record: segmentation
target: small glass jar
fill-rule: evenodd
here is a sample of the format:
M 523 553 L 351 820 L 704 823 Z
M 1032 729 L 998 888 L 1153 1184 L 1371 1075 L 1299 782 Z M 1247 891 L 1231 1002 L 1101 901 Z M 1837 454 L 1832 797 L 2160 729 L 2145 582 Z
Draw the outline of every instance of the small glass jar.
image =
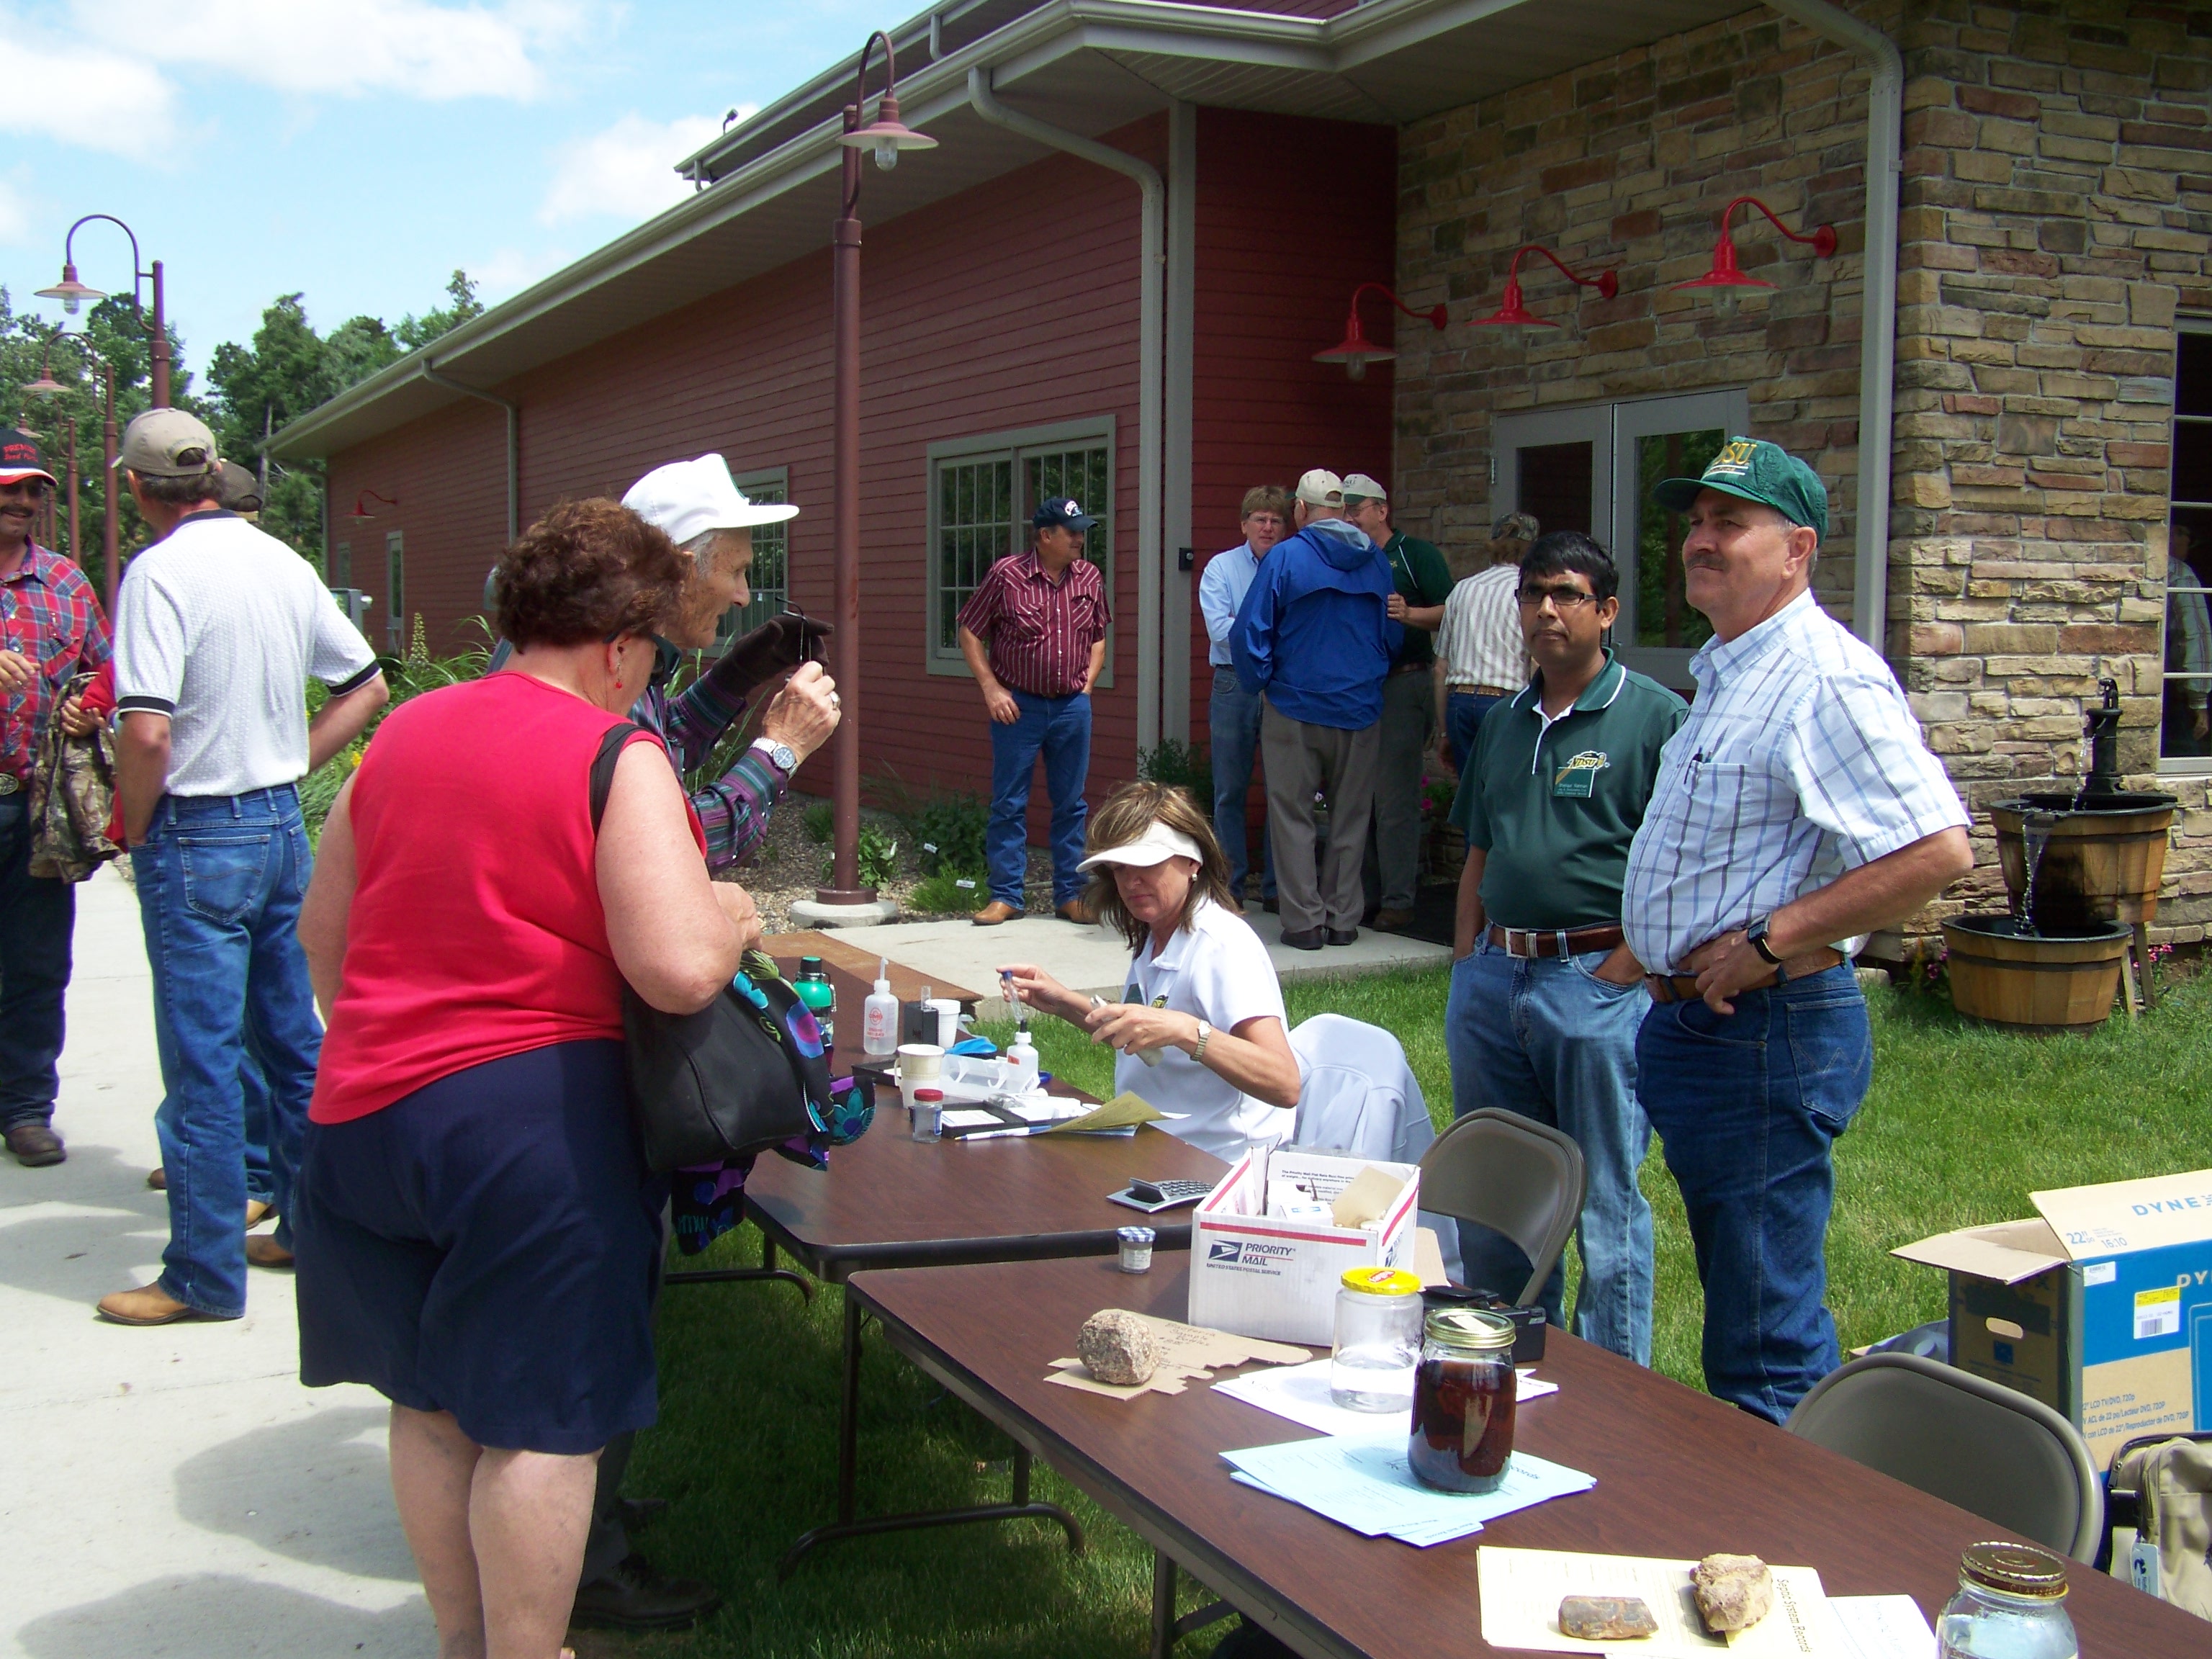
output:
M 915 1087 L 908 1096 L 911 1116 L 911 1136 L 916 1141 L 933 1141 L 941 1138 L 944 1092 L 939 1087 Z
M 1120 1270 L 1125 1273 L 1141 1274 L 1150 1272 L 1156 1238 L 1156 1230 L 1146 1226 L 1129 1225 L 1117 1229 Z
M 2078 1659 L 2078 1639 L 2063 1604 L 2069 1588 L 2064 1561 L 2051 1552 L 2033 1545 L 1993 1541 L 1970 1547 L 1960 1558 L 1959 1589 L 1936 1623 L 1941 1659 Z
M 1401 1269 L 1372 1266 L 1344 1272 L 1335 1303 L 1333 1353 L 1329 1375 L 1331 1401 L 1340 1407 L 1367 1413 L 1407 1413 L 1412 1402 L 1415 1367 L 1419 1358 L 1422 1328 L 1421 1282 L 1416 1275 Z
M 1510 1318 L 1465 1307 L 1447 1307 L 1426 1314 L 1423 1346 L 1416 1373 L 1409 1449 L 1409 1465 L 1422 1482 L 1443 1490 L 1468 1492 L 1493 1492 L 1503 1484 L 1513 1447 L 1517 1388 L 1512 1360 L 1515 1328 Z

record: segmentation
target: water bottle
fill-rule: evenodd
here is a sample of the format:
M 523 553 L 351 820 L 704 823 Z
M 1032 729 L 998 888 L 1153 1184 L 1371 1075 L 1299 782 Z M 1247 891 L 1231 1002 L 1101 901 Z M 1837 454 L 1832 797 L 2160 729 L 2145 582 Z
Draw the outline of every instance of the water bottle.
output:
M 814 1012 L 823 1039 L 825 1063 L 830 1060 L 835 1048 L 835 988 L 819 957 L 809 956 L 800 958 L 799 973 L 793 986 L 801 1002 Z
M 1969 1547 L 1960 1559 L 1959 1589 L 1936 1623 L 1941 1659 L 2078 1659 L 2078 1640 L 2063 1602 L 2069 1590 L 2064 1563 L 2052 1553 L 2032 1545 L 1990 1541 Z

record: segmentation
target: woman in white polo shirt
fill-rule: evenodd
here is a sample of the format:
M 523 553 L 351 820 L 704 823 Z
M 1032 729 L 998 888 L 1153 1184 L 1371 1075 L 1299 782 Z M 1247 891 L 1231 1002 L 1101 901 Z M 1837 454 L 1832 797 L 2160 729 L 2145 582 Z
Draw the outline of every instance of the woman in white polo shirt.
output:
M 1289 1043 L 1279 983 L 1265 947 L 1229 900 L 1228 865 L 1205 814 L 1185 790 L 1141 781 L 1119 789 L 1090 819 L 1085 870 L 1094 872 L 1086 902 L 1102 920 L 1121 929 L 1134 953 L 1122 1001 L 1094 1006 L 1033 963 L 1002 967 L 1022 1001 L 1079 1025 L 1116 1049 L 1115 1088 L 1138 1093 L 1163 1113 L 1181 1115 L 1161 1127 L 1206 1152 L 1231 1159 L 1252 1145 L 1273 1145 L 1288 1137 L 1301 1091 L 1300 1073 Z M 1139 1057 L 1157 1050 L 1156 1066 Z

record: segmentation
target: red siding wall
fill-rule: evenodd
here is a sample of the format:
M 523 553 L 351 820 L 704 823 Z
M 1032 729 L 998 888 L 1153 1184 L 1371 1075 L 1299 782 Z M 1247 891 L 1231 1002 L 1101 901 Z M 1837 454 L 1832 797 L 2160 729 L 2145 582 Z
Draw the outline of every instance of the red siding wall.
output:
M 1387 364 L 1370 366 L 1363 381 L 1352 382 L 1340 366 L 1312 362 L 1312 355 L 1340 339 L 1349 297 L 1361 281 L 1392 282 L 1395 270 L 1396 138 L 1395 129 L 1203 108 L 1199 112 L 1193 431 L 1193 526 L 1199 569 L 1192 574 L 1192 739 L 1202 744 L 1211 671 L 1195 587 L 1208 556 L 1240 543 L 1239 503 L 1248 488 L 1273 481 L 1288 487 L 1308 468 L 1365 471 L 1390 485 L 1393 385 Z M 1395 313 L 1370 295 L 1363 310 L 1370 339 L 1388 343 Z

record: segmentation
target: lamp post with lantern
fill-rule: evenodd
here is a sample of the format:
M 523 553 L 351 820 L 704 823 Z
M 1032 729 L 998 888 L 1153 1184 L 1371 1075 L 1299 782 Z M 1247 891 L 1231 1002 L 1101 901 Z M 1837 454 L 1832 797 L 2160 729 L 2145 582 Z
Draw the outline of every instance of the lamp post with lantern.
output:
M 830 884 L 817 889 L 816 904 L 828 908 L 873 905 L 876 890 L 861 884 L 859 869 L 860 696 L 859 479 L 860 422 L 860 255 L 862 226 L 858 214 L 864 153 L 872 153 L 878 169 L 891 170 L 902 150 L 934 148 L 937 141 L 906 127 L 899 118 L 894 50 L 887 33 L 871 33 L 859 58 L 854 99 L 843 111 L 841 214 L 832 231 L 834 373 L 833 545 L 834 677 L 839 688 L 842 712 L 833 747 L 833 858 Z M 872 122 L 864 121 L 867 64 L 878 41 L 885 59 L 885 84 Z
M 39 297 L 59 300 L 66 314 L 76 315 L 85 300 L 97 301 L 107 297 L 107 293 L 81 283 L 73 256 L 74 231 L 94 221 L 104 221 L 121 228 L 131 244 L 133 283 L 131 297 L 134 312 L 139 312 L 139 283 L 150 278 L 152 317 L 149 329 L 150 388 L 153 407 L 170 407 L 171 352 L 166 330 L 163 267 L 161 260 L 153 261 L 149 268 L 142 268 L 142 258 L 135 234 L 125 222 L 112 215 L 94 214 L 82 217 L 71 226 L 65 237 L 64 260 L 61 279 L 56 285 L 36 291 Z
M 118 485 L 114 470 L 119 442 L 114 370 L 84 337 L 58 331 L 47 341 L 40 379 L 27 385 L 24 390 L 47 400 L 64 393 L 69 387 L 53 378 L 51 370 L 51 345 L 53 337 L 71 341 L 82 349 L 91 362 L 101 370 L 104 380 L 105 400 L 102 426 L 103 465 L 100 476 L 103 507 L 102 516 L 103 586 L 107 617 L 114 617 L 120 573 Z M 76 454 L 76 421 L 69 420 L 70 484 L 68 500 L 71 557 L 79 559 L 79 478 Z

